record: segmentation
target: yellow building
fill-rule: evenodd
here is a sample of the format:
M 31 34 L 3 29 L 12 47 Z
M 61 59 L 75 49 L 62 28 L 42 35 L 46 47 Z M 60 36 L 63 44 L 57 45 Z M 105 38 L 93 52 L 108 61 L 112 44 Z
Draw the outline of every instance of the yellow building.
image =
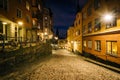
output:
M 30 2 L 29 0 L 25 0 L 24 2 L 21 0 L 0 0 L 0 33 L 4 35 L 5 35 L 7 41 L 8 40 L 14 39 L 16 41 L 25 41 L 27 36 L 30 37 L 31 37 L 30 35 L 30 31 L 29 31 L 32 26 L 32 19 L 30 7 L 32 6 L 30 6 Z
M 92 1 L 88 1 L 88 2 L 82 10 L 83 16 L 83 46 L 83 50 L 84 52 L 92 54 L 102 59 L 107 60 L 118 63 L 120 64 L 120 45 L 119 47 L 120 41 L 120 15 L 119 11 L 120 7 L 120 1 L 116 0 L 113 1 L 109 0 L 90 0 Z
M 80 30 L 82 29 L 82 36 L 83 44 L 82 46 L 83 54 L 86 53 L 88 53 L 98 57 L 104 60 L 106 60 L 120 64 L 120 37 L 120 5 L 120 1 L 116 0 L 89 0 L 86 4 L 81 10 L 82 18 L 81 20 L 80 17 L 76 15 L 77 17 L 74 22 L 74 33 L 76 32 L 77 28 L 75 28 L 76 22 L 78 17 L 81 21 L 82 20 L 81 24 L 79 28 Z M 75 41 L 79 41 L 80 38 L 77 38 L 75 35 Z M 69 36 L 71 35 L 68 35 L 68 42 L 69 40 Z M 80 28 L 81 27 L 83 28 Z M 68 31 L 69 33 L 69 30 Z
M 74 23 L 74 33 L 73 33 L 74 35 L 73 38 L 74 36 L 73 40 L 74 38 L 73 43 L 73 51 L 76 52 L 82 53 L 82 16 L 81 12 L 78 12 L 76 15 L 76 17 Z
M 74 26 L 70 26 L 67 32 L 67 45 L 68 43 L 67 49 L 71 51 L 73 51 L 73 47 L 74 35 Z

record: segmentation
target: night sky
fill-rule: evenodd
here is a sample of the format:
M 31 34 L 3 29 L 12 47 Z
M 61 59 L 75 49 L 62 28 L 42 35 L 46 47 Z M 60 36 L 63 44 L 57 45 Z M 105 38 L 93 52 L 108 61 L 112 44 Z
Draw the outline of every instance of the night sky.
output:
M 72 25 L 75 18 L 75 16 L 77 9 L 77 3 L 78 5 L 77 0 L 43 0 L 45 3 L 46 7 L 51 9 L 53 13 L 53 19 L 54 25 L 53 23 L 54 27 L 53 25 L 55 31 L 53 32 L 55 32 L 57 28 L 59 32 L 59 37 L 61 38 L 65 38 L 66 36 L 66 31 L 68 28 L 68 27 Z M 87 0 L 79 0 L 79 4 L 81 8 L 83 7 Z

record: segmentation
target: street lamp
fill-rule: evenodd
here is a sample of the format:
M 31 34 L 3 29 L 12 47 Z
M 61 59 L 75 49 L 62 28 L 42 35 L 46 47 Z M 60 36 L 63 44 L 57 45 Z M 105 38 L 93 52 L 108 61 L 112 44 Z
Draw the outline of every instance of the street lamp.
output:
M 109 13 L 105 14 L 103 17 L 104 21 L 108 23 L 113 21 L 113 15 Z
M 56 41 L 57 39 L 58 41 L 58 37 L 54 37 Z
M 21 27 L 23 24 L 23 22 L 19 21 L 18 23 Z

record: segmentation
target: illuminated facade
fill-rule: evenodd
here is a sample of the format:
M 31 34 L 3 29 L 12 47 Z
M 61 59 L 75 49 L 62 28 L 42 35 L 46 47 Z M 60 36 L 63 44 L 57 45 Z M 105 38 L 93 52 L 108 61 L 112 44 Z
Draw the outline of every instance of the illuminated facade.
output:
M 53 35 L 52 29 L 53 27 L 53 19 L 51 10 L 47 8 L 44 8 L 43 19 L 43 30 L 44 34 L 43 32 L 44 39 L 52 39 Z
M 71 51 L 73 51 L 73 47 L 74 35 L 74 26 L 70 26 L 67 32 L 67 40 L 68 44 L 67 49 Z
M 120 1 L 116 0 L 89 0 L 85 6 L 83 8 L 81 12 L 82 14 L 82 31 L 82 36 L 83 44 L 82 46 L 83 54 L 85 53 L 89 53 L 94 55 L 102 59 L 114 62 L 120 64 L 120 37 L 120 10 Z M 112 16 L 108 16 L 109 13 Z M 106 18 L 107 20 L 107 21 L 105 20 Z
M 37 41 L 42 40 L 43 32 L 43 10 L 44 6 L 42 0 L 32 0 L 32 41 Z
M 44 10 L 43 11 L 44 6 L 42 0 L 10 0 L 12 1 L 6 0 L 0 0 L 0 34 L 4 34 L 6 38 L 7 41 L 8 39 L 8 41 L 12 39 L 13 40 L 18 41 L 16 42 L 22 41 L 22 42 L 26 41 L 26 40 L 31 42 L 35 42 L 42 39 L 44 30 L 43 29 L 44 25 L 43 27 L 44 20 L 43 22 Z
M 21 0 L 10 0 L 12 1 L 6 0 L 0 0 L 0 33 L 5 35 L 6 39 L 4 40 L 9 40 L 14 38 L 16 42 L 17 41 L 25 41 L 27 36 L 30 37 L 31 37 L 30 31 L 29 31 L 32 26 L 31 21 L 32 23 L 32 19 L 30 11 L 31 11 L 30 9 L 31 5 L 30 7 L 30 2 L 29 0 L 25 0 L 24 2 Z

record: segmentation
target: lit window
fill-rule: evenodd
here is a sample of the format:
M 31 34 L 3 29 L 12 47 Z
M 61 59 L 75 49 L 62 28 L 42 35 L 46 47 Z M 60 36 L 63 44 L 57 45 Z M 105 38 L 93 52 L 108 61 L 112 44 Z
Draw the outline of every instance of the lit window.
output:
M 115 41 L 109 41 L 105 42 L 107 43 L 106 47 L 107 45 L 107 54 L 114 55 L 112 56 L 117 56 L 117 42 Z
M 77 30 L 76 32 L 76 36 L 80 35 L 80 30 Z
M 86 45 L 86 41 L 83 41 L 83 47 L 84 47 L 88 46 Z
M 49 18 L 45 17 L 45 21 L 46 20 Z
M 95 43 L 95 50 L 100 51 L 101 51 L 101 41 L 100 40 L 96 40 Z
M 26 8 L 29 12 L 30 9 L 30 6 L 28 2 L 26 0 Z
M 88 48 L 90 48 L 91 50 L 92 46 L 92 41 L 90 41 L 92 40 L 88 41 Z
M 95 24 L 94 31 L 97 31 L 101 29 L 101 25 L 100 20 L 98 17 L 96 20 L 95 18 Z
M 40 11 L 41 9 L 41 7 L 39 3 L 38 8 Z

